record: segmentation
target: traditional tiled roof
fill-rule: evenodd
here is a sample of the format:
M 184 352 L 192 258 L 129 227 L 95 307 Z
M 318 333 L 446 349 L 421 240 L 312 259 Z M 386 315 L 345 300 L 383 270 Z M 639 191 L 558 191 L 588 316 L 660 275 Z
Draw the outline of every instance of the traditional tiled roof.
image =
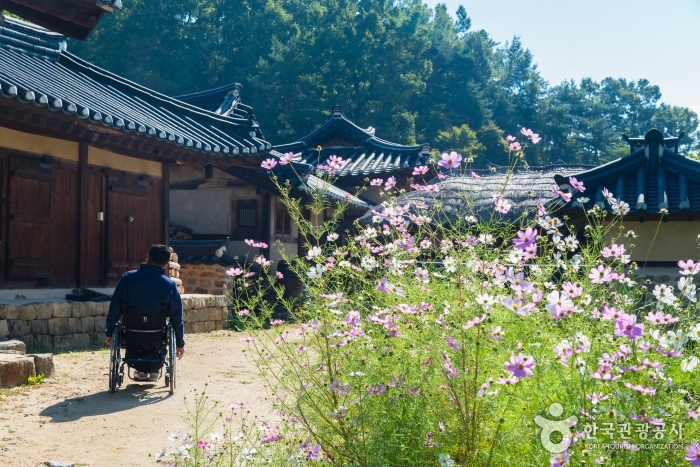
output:
M 13 0 L 0 1 L 0 15 L 3 8 L 8 11 L 36 24 L 75 39 L 85 40 L 97 25 L 105 13 L 110 13 L 123 9 L 122 0 L 45 0 L 39 1 Z M 0 25 L 2 22 L 2 16 L 0 16 Z
M 0 29 L 0 96 L 20 102 L 31 108 L 42 107 L 93 124 L 128 134 L 145 137 L 189 151 L 195 151 L 222 158 L 266 152 L 272 146 L 263 139 L 257 122 L 251 118 L 219 115 L 153 91 L 93 65 L 67 52 L 65 37 L 9 17 Z
M 301 139 L 292 143 L 274 146 L 274 150 L 280 153 L 293 152 L 299 161 L 315 166 L 324 164 L 330 156 L 335 155 L 347 161 L 339 176 L 366 176 L 374 174 L 395 172 L 412 169 L 417 166 L 428 164 L 430 149 L 428 144 L 408 146 L 390 142 L 379 138 L 375 136 L 375 129 L 371 127 L 363 129 L 347 119 L 340 106 L 334 106 L 331 118 L 315 131 Z M 333 143 L 333 135 L 343 138 L 339 143 Z M 323 148 L 320 153 L 317 148 L 320 144 Z
M 430 217 L 438 221 L 448 222 L 471 215 L 488 219 L 494 211 L 494 194 L 500 194 L 513 206 L 506 215 L 496 214 L 499 218 L 515 219 L 527 211 L 533 210 L 539 201 L 547 202 L 554 197 L 552 187 L 556 185 L 554 176 L 559 175 L 567 177 L 589 167 L 585 165 L 554 164 L 546 166 L 523 168 L 517 168 L 509 176 L 505 167 L 473 171 L 479 177 L 467 176 L 452 176 L 442 180 L 436 178 L 429 183 L 439 187 L 439 192 L 413 191 L 397 197 L 395 204 L 402 206 L 410 205 L 410 212 L 417 215 L 429 213 Z M 361 218 L 360 223 L 370 223 L 374 210 L 382 211 L 382 207 L 376 207 Z
M 670 212 L 691 211 L 696 212 L 700 211 L 700 162 L 677 153 L 678 142 L 682 136 L 666 139 L 658 129 L 652 129 L 642 138 L 626 138 L 630 144 L 631 154 L 601 166 L 574 174 L 577 180 L 584 183 L 585 193 L 576 192 L 571 202 L 572 207 L 584 207 L 589 210 L 597 204 L 604 209 L 610 210 L 612 206 L 604 201 L 603 189 L 609 190 L 615 198 L 629 204 L 630 212 L 641 211 L 657 213 L 663 208 Z M 562 189 L 571 189 L 568 178 L 557 177 L 557 182 Z

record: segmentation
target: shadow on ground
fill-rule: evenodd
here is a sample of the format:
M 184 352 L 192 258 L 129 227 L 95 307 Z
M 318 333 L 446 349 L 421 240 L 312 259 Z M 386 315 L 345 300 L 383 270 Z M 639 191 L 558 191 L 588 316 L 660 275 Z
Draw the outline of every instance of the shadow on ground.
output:
M 106 415 L 128 410 L 146 405 L 154 404 L 168 399 L 171 395 L 166 387 L 160 382 L 156 384 L 129 384 L 119 389 L 113 394 L 107 390 L 84 396 L 65 400 L 45 408 L 39 415 L 51 417 L 53 423 L 58 423 L 74 421 L 87 416 L 93 416 Z

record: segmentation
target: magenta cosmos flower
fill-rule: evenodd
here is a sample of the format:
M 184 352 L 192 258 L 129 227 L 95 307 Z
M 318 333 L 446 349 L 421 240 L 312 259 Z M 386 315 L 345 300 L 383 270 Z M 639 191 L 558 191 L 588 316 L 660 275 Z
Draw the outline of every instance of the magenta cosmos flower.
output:
M 462 156 L 453 151 L 449 154 L 443 153 L 439 162 L 438 160 L 438 165 L 446 169 L 450 169 L 455 168 L 459 166 L 462 160 Z
M 627 314 L 625 313 L 615 321 L 615 335 L 620 336 L 625 335 L 633 340 L 641 337 L 645 326 L 641 323 L 637 324 L 637 316 L 632 314 Z
M 510 372 L 515 376 L 519 378 L 526 378 L 532 376 L 533 372 L 532 368 L 536 367 L 535 359 L 531 356 L 526 356 L 520 353 L 517 356 L 513 355 L 510 358 L 505 364 L 506 370 Z
M 694 467 L 700 467 L 700 443 L 696 442 L 686 447 L 686 454 L 685 459 Z
M 536 240 L 538 235 L 536 230 L 529 227 L 527 229 L 519 231 L 517 234 L 517 237 L 512 240 L 515 248 L 519 249 L 524 250 L 529 246 L 533 244 Z

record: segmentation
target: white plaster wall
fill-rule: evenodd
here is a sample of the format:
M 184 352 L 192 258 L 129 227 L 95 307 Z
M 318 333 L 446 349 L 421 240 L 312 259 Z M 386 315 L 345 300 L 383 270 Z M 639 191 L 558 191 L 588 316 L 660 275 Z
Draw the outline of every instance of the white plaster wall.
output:
M 190 228 L 196 234 L 231 234 L 231 200 L 260 199 L 254 187 L 248 185 L 241 187 L 204 188 L 193 190 L 170 190 L 170 221 Z
M 635 248 L 631 253 L 631 260 L 640 263 L 646 260 L 651 261 L 674 261 L 692 259 L 697 260 L 700 255 L 697 237 L 700 232 L 700 221 L 671 221 L 667 222 L 649 221 L 641 223 L 630 220 L 623 223 L 625 231 L 632 230 L 639 236 L 635 239 L 621 238 L 623 244 L 634 244 Z M 617 235 L 618 229 L 614 228 L 607 236 L 608 244 L 612 242 L 613 235 Z M 658 226 L 658 234 L 655 234 Z M 616 243 L 621 243 L 619 239 Z

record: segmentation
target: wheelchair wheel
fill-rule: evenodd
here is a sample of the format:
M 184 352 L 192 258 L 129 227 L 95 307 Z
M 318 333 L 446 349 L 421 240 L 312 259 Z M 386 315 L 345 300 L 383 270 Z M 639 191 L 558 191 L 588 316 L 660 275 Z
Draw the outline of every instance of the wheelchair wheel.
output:
M 116 326 L 112 335 L 112 340 L 110 350 L 110 362 L 109 385 L 109 389 L 111 393 L 114 393 L 120 384 L 120 373 L 121 355 L 120 357 L 121 349 L 121 326 Z
M 174 394 L 176 387 L 176 343 L 175 334 L 172 328 L 170 328 L 169 333 L 168 363 L 168 366 L 165 381 L 166 385 L 168 385 L 170 394 Z

